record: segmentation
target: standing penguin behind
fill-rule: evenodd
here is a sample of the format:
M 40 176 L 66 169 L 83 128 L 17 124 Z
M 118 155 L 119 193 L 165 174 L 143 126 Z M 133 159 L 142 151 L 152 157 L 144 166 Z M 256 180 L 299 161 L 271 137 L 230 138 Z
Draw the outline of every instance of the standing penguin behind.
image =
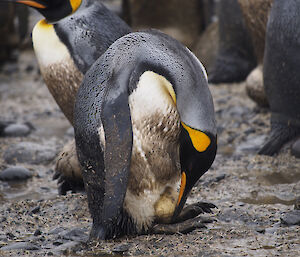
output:
M 130 27 L 115 14 L 110 11 L 98 0 L 4 0 L 11 2 L 21 3 L 32 7 L 41 13 L 45 18 L 38 22 L 33 29 L 32 36 L 33 46 L 43 78 L 50 92 L 66 117 L 73 125 L 73 114 L 75 95 L 84 75 L 89 68 L 105 51 L 114 41 L 131 31 Z
M 81 164 L 83 177 L 93 224 L 90 237 L 94 239 L 108 239 L 124 235 L 154 232 L 178 232 L 181 222 L 194 221 L 181 227 L 180 231 L 188 231 L 203 225 L 199 217 L 194 219 L 199 213 L 210 212 L 214 205 L 207 203 L 199 203 L 183 208 L 189 193 L 196 182 L 212 165 L 216 152 L 216 127 L 213 102 L 209 89 L 205 70 L 200 62 L 188 49 L 172 38 L 158 31 L 151 31 L 132 33 L 121 38 L 111 45 L 105 53 L 97 60 L 86 74 L 77 95 L 74 114 L 75 137 L 78 156 Z M 181 184 L 179 190 L 180 176 Z
M 274 0 L 267 26 L 263 73 L 264 81 L 264 86 L 267 98 L 270 105 L 271 115 L 271 132 L 269 140 L 259 152 L 261 154 L 272 155 L 279 151 L 284 144 L 293 139 L 299 137 L 300 133 L 300 75 L 299 71 L 300 63 L 300 19 L 299 15 L 300 11 L 300 2 L 297 0 L 288 0 L 284 1 L 278 0 Z
M 98 0 L 3 0 L 5 1 L 21 3 L 32 7 L 41 13 L 45 18 L 37 23 L 32 32 L 33 47 L 36 55 L 43 78 L 50 92 L 60 108 L 71 124 L 73 125 L 73 113 L 75 96 L 85 73 L 89 68 L 105 51 L 114 41 L 126 34 L 131 32 L 131 28 L 115 14 L 109 10 Z M 77 158 L 74 139 L 64 146 L 62 151 L 58 156 L 55 169 L 54 179 L 58 179 L 58 188 L 60 194 L 65 194 L 69 189 L 75 190 L 82 189 L 82 183 L 79 164 Z

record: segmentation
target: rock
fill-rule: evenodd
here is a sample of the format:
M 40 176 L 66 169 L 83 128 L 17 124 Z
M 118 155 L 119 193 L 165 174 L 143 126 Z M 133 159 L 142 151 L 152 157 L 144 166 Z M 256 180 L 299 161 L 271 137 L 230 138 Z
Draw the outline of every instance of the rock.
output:
M 1 118 L 0 121 L 0 136 L 4 136 L 4 131 L 6 127 L 13 123 L 12 121 L 4 120 Z
M 59 247 L 54 248 L 54 250 L 56 253 L 61 253 L 62 251 L 64 255 L 66 255 L 70 256 L 69 252 L 70 252 L 72 248 L 74 248 L 77 244 L 78 246 L 78 242 L 74 242 L 70 241 L 72 242 L 67 242 L 58 246 Z M 62 254 L 58 254 L 60 255 Z
M 299 158 L 300 158 L 300 137 L 292 146 L 291 150 L 291 154 L 296 157 Z
M 17 137 L 26 136 L 30 134 L 31 130 L 31 129 L 28 125 L 24 124 L 10 124 L 12 125 L 8 125 L 4 130 L 4 136 L 11 137 Z
M 57 227 L 53 229 L 48 232 L 49 235 L 55 234 L 54 235 L 56 234 L 57 235 L 63 232 L 64 230 L 65 232 L 65 228 L 61 227 Z
M 14 167 L 10 167 L 0 172 L 0 180 L 5 181 L 14 181 L 19 180 L 17 181 L 24 180 L 31 178 L 33 176 L 32 172 L 25 168 L 20 166 L 16 166 Z
M 293 210 L 289 212 L 284 214 L 283 217 L 280 218 L 282 224 L 289 226 L 298 225 L 300 225 L 300 210 Z
M 3 155 L 4 160 L 8 163 L 10 164 L 14 164 L 17 162 L 21 163 L 36 164 L 46 164 L 52 161 L 56 156 L 56 151 L 53 147 L 40 145 L 36 143 L 26 142 L 22 142 L 15 145 L 10 146 L 5 152 Z
M 87 241 L 88 237 L 87 232 L 89 232 L 85 229 L 81 228 L 75 228 L 71 230 L 70 230 L 65 233 L 61 234 L 62 238 L 68 240 L 80 242 L 84 242 Z
M 40 206 L 37 206 L 33 208 L 30 210 L 30 213 L 36 214 L 37 213 L 40 211 Z
M 128 244 L 122 244 L 115 246 L 112 250 L 112 252 L 116 253 L 120 253 L 121 254 L 128 251 L 130 247 Z
M 38 236 L 42 234 L 42 232 L 38 229 L 34 232 L 34 236 Z
M 5 246 L 1 248 L 1 251 L 18 250 L 22 249 L 23 250 L 38 250 L 41 248 L 39 247 L 38 246 L 28 242 L 16 242 L 18 243 L 13 243 L 9 245 Z

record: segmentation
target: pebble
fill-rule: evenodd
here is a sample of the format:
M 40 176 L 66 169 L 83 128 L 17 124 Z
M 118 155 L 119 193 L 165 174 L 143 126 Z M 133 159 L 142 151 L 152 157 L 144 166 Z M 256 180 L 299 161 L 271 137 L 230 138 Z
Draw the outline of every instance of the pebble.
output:
M 9 164 L 14 164 L 17 162 L 21 163 L 36 164 L 46 164 L 50 162 L 56 157 L 57 152 L 53 147 L 40 145 L 40 144 L 29 142 L 22 142 L 11 146 L 4 152 L 3 157 L 5 161 Z
M 296 157 L 299 158 L 300 158 L 300 137 L 292 146 L 291 150 L 291 154 Z
M 40 211 L 40 206 L 37 206 L 33 208 L 30 210 L 30 213 L 36 214 L 37 213 Z
M 284 214 L 280 219 L 282 224 L 289 226 L 298 225 L 300 225 L 300 210 L 293 210 L 289 212 Z
M 6 127 L 13 123 L 14 122 L 0 119 L 0 136 L 4 136 L 4 131 Z
M 24 124 L 12 124 L 5 127 L 3 134 L 4 136 L 9 137 L 20 137 L 29 135 L 31 131 L 31 129 L 28 125 Z
M 112 249 L 112 252 L 117 253 L 121 253 L 121 254 L 128 251 L 130 247 L 128 244 L 120 244 L 122 245 L 118 245 Z
M 0 180 L 5 181 L 19 181 L 28 179 L 32 177 L 33 176 L 32 172 L 25 168 L 20 166 L 13 166 L 15 167 L 10 167 L 0 172 Z
M 76 228 L 71 230 L 70 230 L 62 234 L 61 235 L 63 239 L 74 241 L 81 242 L 86 242 L 88 238 L 87 231 L 88 233 L 87 229 L 81 228 Z
M 34 236 L 38 236 L 42 234 L 42 232 L 38 229 L 34 232 Z
M 5 246 L 1 248 L 1 251 L 18 250 L 22 249 L 25 250 L 38 250 L 41 248 L 39 247 L 38 246 L 28 242 L 16 242 L 18 243 L 13 243 L 9 245 Z

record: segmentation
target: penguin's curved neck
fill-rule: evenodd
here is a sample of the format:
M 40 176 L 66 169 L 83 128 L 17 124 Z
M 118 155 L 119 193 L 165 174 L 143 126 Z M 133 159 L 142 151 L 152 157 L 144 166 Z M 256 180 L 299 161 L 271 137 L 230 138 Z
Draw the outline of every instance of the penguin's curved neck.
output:
M 44 17 L 45 22 L 49 24 L 54 24 L 65 18 L 70 16 L 76 12 L 83 3 L 86 0 L 66 0 L 59 6 L 57 6 L 49 7 L 45 9 L 40 9 L 39 11 Z

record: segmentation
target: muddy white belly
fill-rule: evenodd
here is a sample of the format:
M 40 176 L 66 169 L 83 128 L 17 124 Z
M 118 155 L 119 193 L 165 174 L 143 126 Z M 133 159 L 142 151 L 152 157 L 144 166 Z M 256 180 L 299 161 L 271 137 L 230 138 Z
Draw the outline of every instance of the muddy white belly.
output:
M 147 71 L 142 75 L 136 88 L 129 97 L 129 103 L 131 114 L 133 134 L 133 146 L 129 181 L 124 204 L 124 207 L 133 218 L 139 228 L 147 228 L 156 219 L 166 220 L 173 214 L 178 196 L 178 190 L 180 179 L 179 146 L 178 141 L 180 130 L 180 121 L 175 102 L 175 94 L 170 83 L 163 77 L 153 72 Z

